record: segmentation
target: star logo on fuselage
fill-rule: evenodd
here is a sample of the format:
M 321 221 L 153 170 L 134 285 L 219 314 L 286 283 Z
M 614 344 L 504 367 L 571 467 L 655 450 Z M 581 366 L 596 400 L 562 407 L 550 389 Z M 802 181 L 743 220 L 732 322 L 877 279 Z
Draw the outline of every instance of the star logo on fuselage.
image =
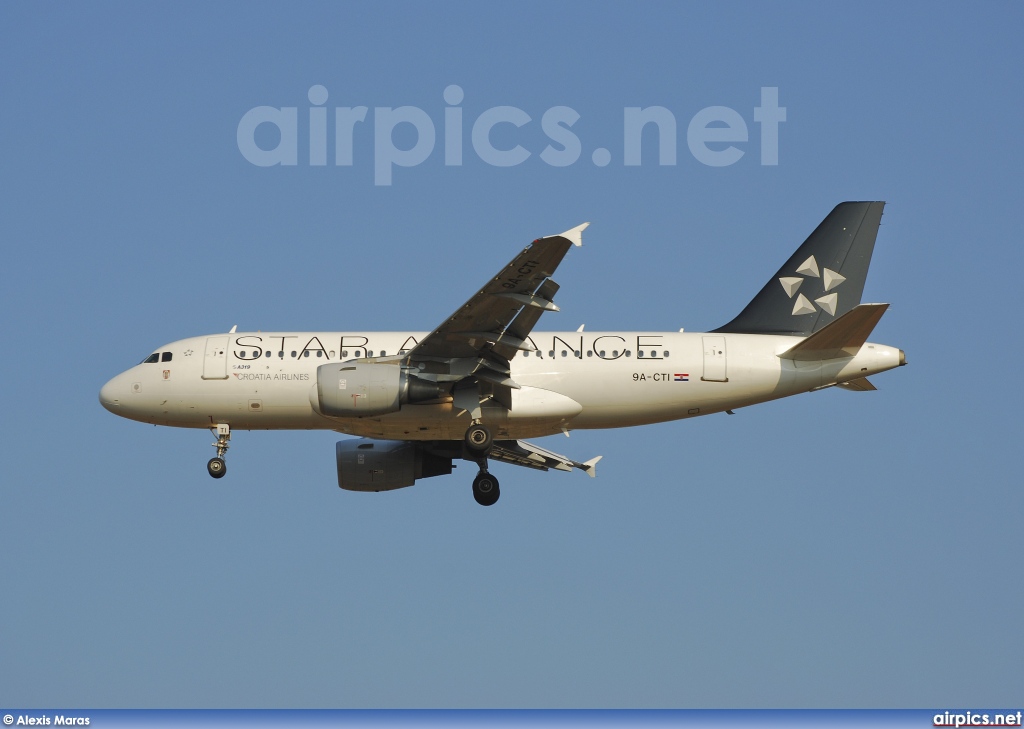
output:
M 816 258 L 812 255 L 796 269 L 797 276 L 780 277 L 779 281 L 790 299 L 795 299 L 791 315 L 795 316 L 815 313 L 815 305 L 833 317 L 838 308 L 838 292 L 831 291 L 846 280 L 844 276 L 828 268 L 824 268 L 819 271 L 819 267 Z M 820 278 L 823 285 L 823 294 L 812 301 L 798 291 L 806 280 L 813 278 Z

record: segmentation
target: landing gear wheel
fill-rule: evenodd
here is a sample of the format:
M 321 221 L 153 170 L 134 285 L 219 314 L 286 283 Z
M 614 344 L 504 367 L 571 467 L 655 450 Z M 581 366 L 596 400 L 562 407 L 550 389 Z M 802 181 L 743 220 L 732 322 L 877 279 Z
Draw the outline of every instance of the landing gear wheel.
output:
M 480 424 L 476 424 L 469 427 L 466 432 L 464 438 L 466 446 L 472 453 L 479 454 L 486 454 L 491 448 L 493 441 L 493 437 L 490 431 L 486 426 Z
M 490 506 L 496 503 L 500 497 L 499 482 L 494 476 L 487 472 L 483 471 L 477 475 L 473 482 L 473 495 L 478 504 L 485 506 Z
M 226 463 L 221 457 L 214 457 L 208 462 L 207 467 L 210 476 L 218 479 L 223 477 L 226 473 Z

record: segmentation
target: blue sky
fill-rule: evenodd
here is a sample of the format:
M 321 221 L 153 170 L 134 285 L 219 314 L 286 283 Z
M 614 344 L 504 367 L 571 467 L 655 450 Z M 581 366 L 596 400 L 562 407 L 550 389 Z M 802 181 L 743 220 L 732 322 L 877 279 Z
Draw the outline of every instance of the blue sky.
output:
M 7 364 L 0 382 L 5 437 L 0 442 L 0 704 L 66 707 L 943 707 L 1022 703 L 1024 500 L 1020 484 L 1021 232 L 1021 5 L 652 3 L 466 4 L 5 4 L 0 8 L 1 266 Z M 875 394 L 827 391 L 693 421 L 548 439 L 541 444 L 582 459 L 604 454 L 598 479 L 496 466 L 504 491 L 498 507 L 481 510 L 468 493 L 472 466 L 391 494 L 352 494 L 336 488 L 332 433 L 237 433 L 228 478 L 216 483 L 205 474 L 210 434 L 142 425 L 110 416 L 96 401 L 99 386 L 167 341 L 225 330 L 431 330 L 528 241 L 591 220 L 583 248 L 571 251 L 558 273 L 560 314 L 545 316 L 541 329 L 707 330 L 733 317 L 838 201 L 888 201 L 864 298 L 893 303 L 873 338 L 905 349 L 911 366 L 879 376 Z M 373 121 L 356 127 L 352 166 L 309 166 L 308 89 L 327 89 L 327 108 L 416 106 L 437 126 L 439 143 L 421 165 L 395 169 L 391 186 L 375 185 Z M 235 138 L 240 119 L 255 106 L 298 107 L 298 165 L 258 167 L 245 160 Z M 750 130 L 739 162 L 719 168 L 699 163 L 685 144 L 689 119 L 710 105 L 733 108 Z M 641 166 L 623 165 L 623 109 L 662 105 L 678 122 L 677 164 L 660 166 L 653 134 L 646 135 Z M 488 166 L 469 144 L 472 121 L 494 106 L 519 107 L 532 121 L 494 129 L 494 144 L 532 153 L 522 165 Z M 559 105 L 575 109 L 581 158 L 565 168 L 544 163 L 541 116 Z M 778 166 L 762 166 L 755 110 L 763 87 L 775 87 L 788 118 L 780 125 Z M 464 162 L 444 165 L 444 89 L 463 88 Z M 591 162 L 595 148 L 610 150 L 607 167 Z M 400 147 L 416 142 L 408 127 L 394 134 Z

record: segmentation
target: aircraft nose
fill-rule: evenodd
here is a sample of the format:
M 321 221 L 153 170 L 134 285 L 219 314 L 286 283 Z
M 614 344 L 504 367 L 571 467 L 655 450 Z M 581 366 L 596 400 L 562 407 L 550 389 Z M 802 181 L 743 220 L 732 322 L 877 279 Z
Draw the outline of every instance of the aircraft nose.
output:
M 119 399 L 122 397 L 121 388 L 119 382 L 120 377 L 115 377 L 106 383 L 101 389 L 99 393 L 99 400 L 102 406 L 109 411 L 116 413 L 121 404 Z

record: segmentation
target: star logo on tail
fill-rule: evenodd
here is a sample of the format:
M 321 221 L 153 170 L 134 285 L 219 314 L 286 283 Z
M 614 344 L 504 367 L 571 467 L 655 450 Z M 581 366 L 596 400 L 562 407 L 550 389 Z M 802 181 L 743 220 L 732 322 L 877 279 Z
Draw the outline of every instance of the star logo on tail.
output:
M 780 277 L 779 281 L 789 298 L 795 299 L 792 312 L 793 316 L 816 313 L 815 305 L 833 317 L 838 308 L 838 292 L 831 291 L 846 280 L 844 276 L 833 270 L 826 268 L 820 270 L 816 258 L 812 255 L 796 269 L 797 276 Z M 820 278 L 823 285 L 823 295 L 814 299 L 813 302 L 799 290 L 804 282 L 810 278 Z

